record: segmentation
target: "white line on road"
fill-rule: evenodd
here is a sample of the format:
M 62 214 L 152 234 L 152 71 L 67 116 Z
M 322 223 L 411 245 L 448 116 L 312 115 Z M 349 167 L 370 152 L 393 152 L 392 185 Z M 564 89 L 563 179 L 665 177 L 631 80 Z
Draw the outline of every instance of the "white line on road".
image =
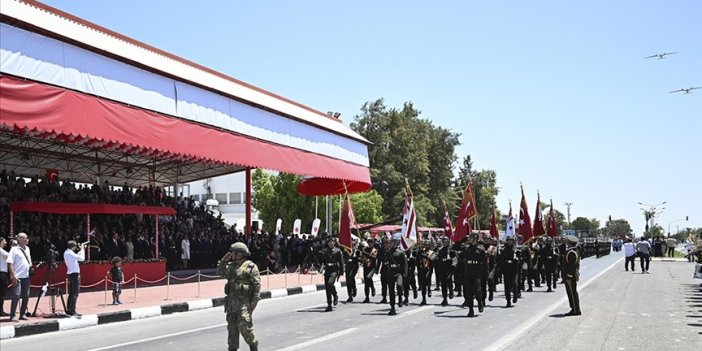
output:
M 540 312 L 535 314 L 533 317 L 512 330 L 506 335 L 485 349 L 488 351 L 495 351 L 503 349 L 510 344 L 543 318 L 568 300 L 566 295 Z M 579 287 L 581 291 L 593 281 L 594 281 L 619 263 L 624 258 L 622 257 L 590 279 Z
M 310 340 L 299 344 L 294 345 L 278 350 L 279 351 L 290 351 L 302 349 L 307 347 L 313 345 L 323 342 L 345 335 L 352 333 L 359 328 L 347 328 L 349 329 L 342 330 L 338 332 L 334 333 L 315 339 Z
M 157 340 L 192 333 L 210 329 L 220 328 L 227 325 L 227 323 L 224 323 L 211 326 L 194 329 L 181 332 L 173 333 L 154 337 L 137 340 L 125 343 L 122 343 L 104 347 L 87 350 L 88 351 L 99 351 L 113 349 L 136 344 Z
M 312 305 L 296 309 L 295 311 L 298 312 L 321 307 L 325 307 L 327 305 L 325 304 L 314 304 L 316 305 Z

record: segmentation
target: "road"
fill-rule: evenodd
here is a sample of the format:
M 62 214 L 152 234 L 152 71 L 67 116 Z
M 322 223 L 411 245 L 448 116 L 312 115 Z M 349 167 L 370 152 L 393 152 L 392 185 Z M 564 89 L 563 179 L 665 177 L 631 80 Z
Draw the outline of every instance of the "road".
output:
M 262 350 L 366 350 L 373 348 L 385 350 L 460 350 L 473 349 L 484 350 L 513 349 L 513 344 L 530 349 L 535 335 L 548 335 L 538 349 L 561 349 L 582 323 L 606 330 L 611 324 L 597 325 L 597 319 L 609 320 L 606 302 L 600 301 L 600 294 L 611 294 L 611 289 L 619 289 L 603 282 L 618 281 L 611 278 L 623 271 L 623 256 L 619 252 L 599 259 L 589 258 L 581 261 L 581 296 L 584 315 L 579 317 L 555 318 L 560 314 L 569 310 L 562 284 L 554 293 L 546 293 L 543 287 L 529 293 L 512 308 L 505 308 L 504 296 L 500 291 L 483 313 L 474 318 L 466 318 L 467 310 L 456 306 L 440 307 L 440 298 L 435 295 L 429 301 L 431 305 L 417 306 L 418 301 L 400 309 L 398 316 L 387 316 L 389 306 L 384 304 L 340 303 L 333 313 L 324 313 L 324 292 L 318 292 L 262 301 L 254 314 L 254 327 Z M 222 350 L 226 348 L 226 329 L 222 307 L 204 310 L 40 335 L 1 341 L 2 349 L 16 351 L 41 349 L 58 345 L 67 345 L 66 350 L 98 351 L 103 350 Z M 574 343 L 570 349 L 610 349 L 591 346 L 586 339 L 585 343 Z M 621 282 L 638 278 L 653 278 L 653 274 L 635 278 L 629 272 Z M 676 350 L 685 350 L 686 343 L 678 343 Z M 342 288 L 339 300 L 344 301 L 347 293 Z M 459 305 L 463 298 L 453 298 L 452 303 Z M 694 332 L 687 341 L 700 337 Z M 596 309 L 588 308 L 594 305 L 601 306 Z M 247 349 L 242 339 L 242 349 Z

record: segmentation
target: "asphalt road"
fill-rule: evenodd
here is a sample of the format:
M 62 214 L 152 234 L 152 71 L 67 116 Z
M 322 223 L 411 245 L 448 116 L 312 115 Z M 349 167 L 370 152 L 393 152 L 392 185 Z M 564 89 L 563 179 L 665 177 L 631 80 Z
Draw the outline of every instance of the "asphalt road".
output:
M 493 350 L 518 347 L 526 349 L 607 349 L 620 350 L 614 343 L 600 343 L 596 348 L 588 339 L 568 344 L 569 340 L 580 333 L 591 332 L 582 328 L 596 328 L 604 333 L 611 330 L 610 339 L 617 339 L 634 331 L 626 330 L 614 333 L 610 328 L 618 323 L 611 323 L 610 304 L 602 298 L 617 300 L 617 294 L 636 288 L 630 281 L 636 278 L 646 278 L 649 282 L 639 279 L 638 284 L 647 284 L 659 277 L 666 280 L 667 273 L 634 276 L 630 273 L 618 280 L 617 275 L 623 275 L 622 253 L 614 253 L 599 259 L 589 258 L 581 261 L 581 296 L 584 315 L 580 317 L 557 318 L 557 314 L 569 311 L 562 284 L 554 293 L 546 293 L 543 287 L 529 293 L 512 308 L 504 308 L 505 302 L 500 286 L 497 296 L 477 318 L 466 318 L 467 310 L 456 306 L 462 302 L 462 298 L 453 298 L 453 306 L 439 307 L 440 298 L 435 295 L 429 301 L 432 305 L 418 306 L 418 300 L 400 309 L 397 316 L 387 316 L 389 306 L 384 304 L 340 303 L 334 312 L 324 313 L 324 292 L 319 292 L 261 301 L 254 315 L 254 328 L 262 350 L 360 350 L 369 349 L 394 350 Z M 190 312 L 61 332 L 4 340 L 0 344 L 3 351 L 41 350 L 45 349 L 74 350 L 226 350 L 226 329 L 222 307 L 194 312 Z M 699 328 L 682 325 L 681 335 L 689 337 L 677 343 L 677 351 L 699 342 Z M 340 300 L 345 300 L 346 293 L 343 287 L 340 292 Z M 636 306 L 646 301 L 631 301 Z M 630 308 L 625 304 L 618 304 L 623 309 Z M 242 349 L 247 350 L 245 343 L 241 340 Z M 658 264 L 651 268 L 655 274 Z M 625 349 L 649 349 L 645 347 L 632 348 Z M 373 300 L 380 301 L 378 294 Z

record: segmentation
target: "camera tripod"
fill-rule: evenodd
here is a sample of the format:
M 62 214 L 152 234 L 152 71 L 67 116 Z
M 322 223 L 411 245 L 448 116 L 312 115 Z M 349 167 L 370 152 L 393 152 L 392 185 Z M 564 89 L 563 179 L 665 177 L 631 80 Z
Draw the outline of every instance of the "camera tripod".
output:
M 52 286 L 56 272 L 56 264 L 54 259 L 50 259 L 49 266 L 47 270 L 47 281 L 43 287 L 41 292 L 37 299 L 34 310 L 32 314 L 33 318 L 37 316 L 37 311 L 39 303 L 42 297 L 48 292 L 50 300 L 51 313 L 45 313 L 42 318 L 64 318 L 68 316 L 64 313 L 58 312 L 56 310 L 56 294 L 60 296 L 64 311 L 66 310 L 66 304 L 64 299 L 62 290 L 58 287 L 54 288 Z

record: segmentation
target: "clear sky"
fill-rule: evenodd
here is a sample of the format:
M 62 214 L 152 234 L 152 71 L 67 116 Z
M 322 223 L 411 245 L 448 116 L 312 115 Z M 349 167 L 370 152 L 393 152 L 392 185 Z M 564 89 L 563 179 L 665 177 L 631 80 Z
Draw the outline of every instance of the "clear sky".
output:
M 650 205 L 668 202 L 657 221 L 666 231 L 670 222 L 688 216 L 691 220 L 672 222 L 671 229 L 702 226 L 702 88 L 686 95 L 669 91 L 702 85 L 702 2 L 689 0 L 497 1 L 198 1 L 52 0 L 43 2 L 128 36 L 317 109 L 341 112 L 345 124 L 351 122 L 364 102 L 384 98 L 389 107 L 400 107 L 409 100 L 437 125 L 461 133 L 458 158 L 470 153 L 476 169 L 495 169 L 501 191 L 496 201 L 503 212 L 511 199 L 516 209 L 520 198 L 519 185 L 522 181 L 532 215 L 538 189 L 544 202 L 552 198 L 557 209 L 566 214 L 565 202 L 572 202 L 571 219 L 582 216 L 606 222 L 607 216 L 627 219 L 639 236 L 645 221 L 639 202 Z M 662 60 L 643 58 L 660 52 L 679 52 Z

